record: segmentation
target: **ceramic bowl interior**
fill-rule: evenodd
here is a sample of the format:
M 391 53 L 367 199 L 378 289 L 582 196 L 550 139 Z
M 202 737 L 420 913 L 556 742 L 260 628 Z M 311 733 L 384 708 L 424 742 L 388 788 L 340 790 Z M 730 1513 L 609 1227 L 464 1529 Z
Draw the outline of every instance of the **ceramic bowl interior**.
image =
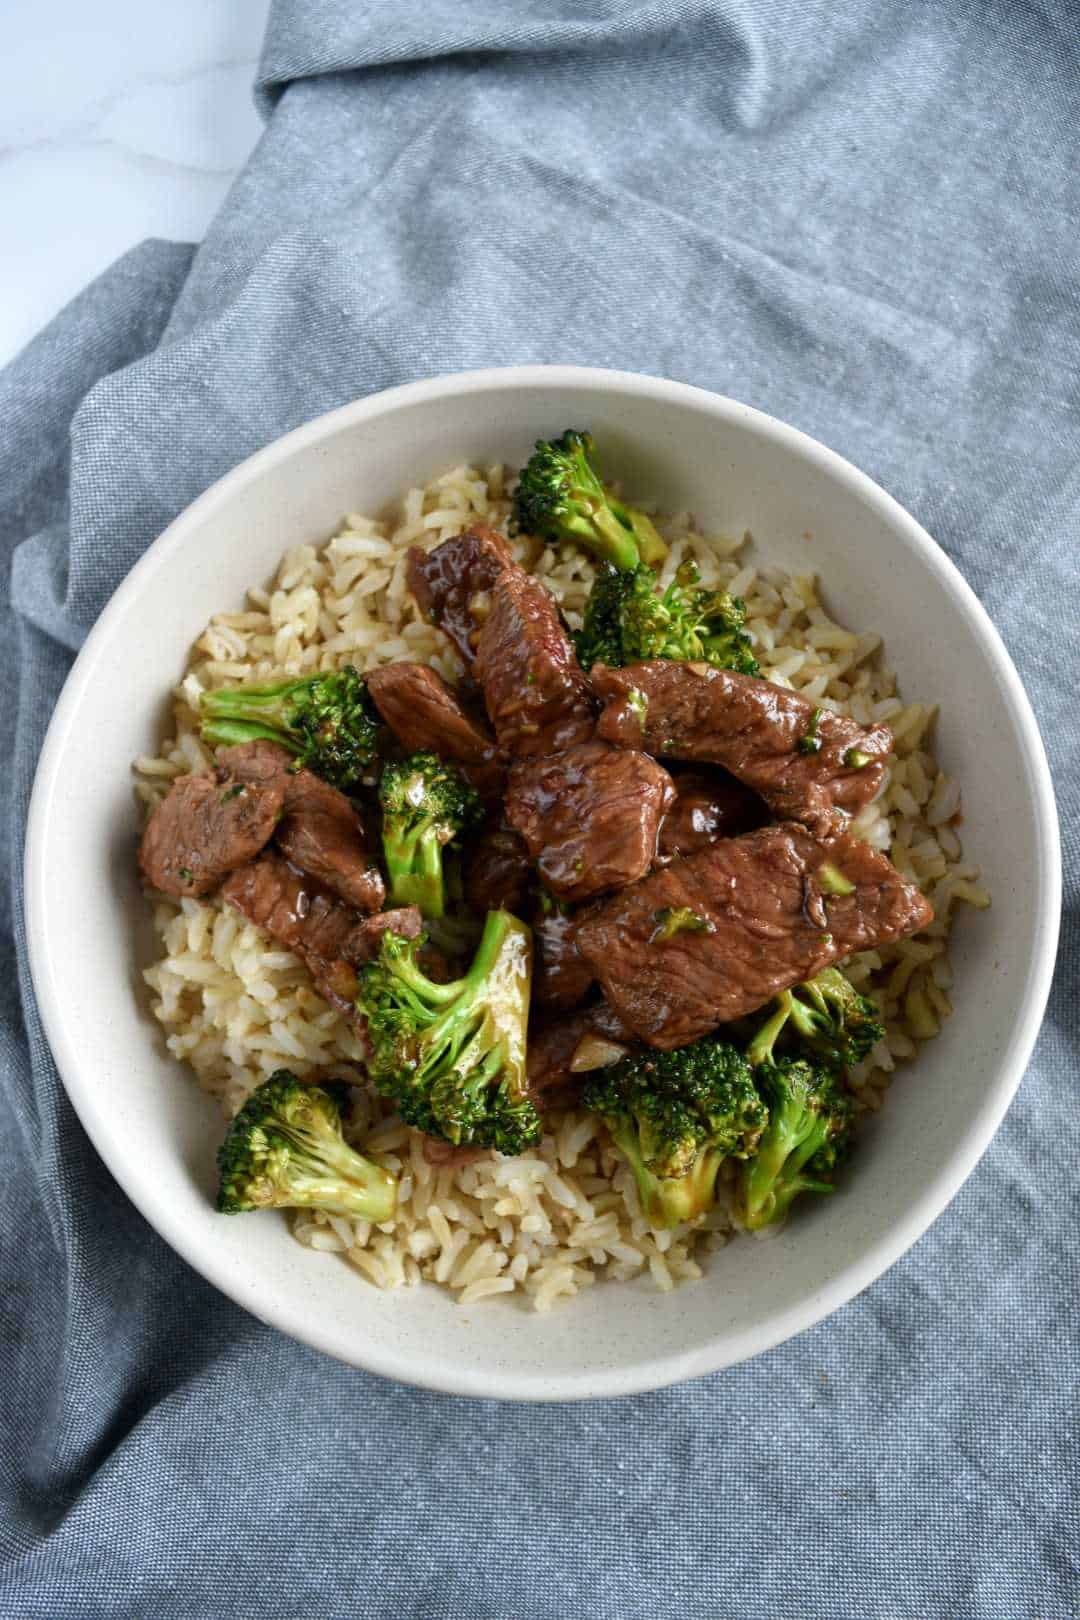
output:
M 87 642 L 60 700 L 38 772 L 26 855 L 33 976 L 51 1044 L 74 1106 L 109 1168 L 145 1216 L 194 1267 L 258 1317 L 350 1363 L 418 1384 L 489 1397 L 560 1398 L 626 1393 L 709 1371 L 758 1352 L 823 1317 L 881 1274 L 939 1214 L 987 1145 L 1023 1071 L 1044 1006 L 1056 939 L 1060 873 L 1052 795 L 1040 741 L 1019 680 L 983 610 L 941 551 L 900 507 L 855 469 L 801 434 L 738 403 L 658 379 L 569 368 L 527 368 L 443 378 L 366 399 L 301 428 L 237 468 L 180 516 L 124 581 Z M 819 571 L 827 604 L 842 623 L 881 631 L 907 697 L 943 704 L 936 740 L 943 766 L 963 779 L 965 846 L 995 894 L 989 913 L 961 915 L 954 932 L 955 1016 L 897 1079 L 841 1194 L 806 1210 L 777 1241 L 740 1240 L 710 1260 L 705 1280 L 662 1296 L 647 1283 L 599 1284 L 542 1316 L 507 1298 L 463 1309 L 435 1286 L 381 1294 L 334 1257 L 300 1248 L 277 1216 L 225 1219 L 212 1212 L 213 1158 L 221 1128 L 216 1109 L 165 1050 L 138 976 L 153 947 L 132 861 L 136 831 L 129 761 L 158 744 L 170 690 L 208 616 L 241 603 L 247 584 L 268 579 L 287 546 L 330 536 L 345 510 L 381 511 L 404 490 L 463 460 L 521 462 L 535 437 L 587 423 L 629 491 L 696 512 L 707 529 L 753 532 L 757 554 L 787 568 Z

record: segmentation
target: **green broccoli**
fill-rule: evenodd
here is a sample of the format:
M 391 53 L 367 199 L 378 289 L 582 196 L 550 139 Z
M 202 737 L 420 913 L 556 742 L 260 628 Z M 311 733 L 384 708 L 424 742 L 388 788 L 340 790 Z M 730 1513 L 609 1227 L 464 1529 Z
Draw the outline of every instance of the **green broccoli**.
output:
M 464 977 L 449 983 L 435 983 L 420 970 L 417 955 L 421 942 L 385 933 L 379 955 L 360 972 L 357 1008 L 365 1018 L 371 1055 L 368 1072 L 376 1087 L 395 1102 L 405 1122 L 456 1144 L 474 1144 L 517 1155 L 541 1136 L 541 1119 L 526 1089 L 525 1059 L 532 958 L 531 932 L 521 921 L 504 911 L 489 911 L 473 961 Z
M 380 721 L 360 674 L 348 665 L 337 672 L 324 672 L 267 686 L 239 686 L 203 692 L 201 700 L 203 739 L 213 746 L 238 744 L 261 738 L 277 742 L 293 754 L 296 768 L 307 767 L 338 788 L 347 788 L 358 782 L 376 757 Z
M 582 627 L 574 636 L 575 648 L 580 666 L 587 671 L 597 662 L 619 669 L 630 661 L 625 653 L 624 615 L 651 616 L 660 602 L 655 590 L 656 580 L 651 569 L 639 566 L 629 569 L 621 569 L 601 562 L 586 601 Z
M 666 943 L 681 932 L 704 933 L 716 933 L 715 924 L 689 907 L 665 907 L 654 912 L 653 917 L 655 926 L 649 937 L 649 942 Z
M 801 754 L 813 755 L 821 751 L 822 743 L 818 734 L 818 730 L 821 717 L 824 711 L 818 706 L 813 709 L 805 733 L 795 742 L 795 751 Z
M 715 1201 L 718 1171 L 724 1159 L 753 1153 L 767 1121 L 767 1111 L 753 1083 L 751 1068 L 737 1048 L 712 1035 L 678 1050 L 637 1052 L 600 1071 L 587 1082 L 582 1094 L 583 1105 L 600 1116 L 632 1168 L 645 1216 L 654 1227 L 673 1227 L 707 1211 Z
M 785 1219 L 793 1200 L 803 1191 L 829 1195 L 834 1189 L 831 1177 L 848 1153 L 851 1131 L 851 1102 L 835 1071 L 800 1059 L 764 1062 L 755 1072 L 755 1079 L 769 1109 L 769 1119 L 753 1157 L 738 1169 L 733 1209 L 744 1227 L 753 1231 Z
M 587 670 L 598 661 L 615 668 L 652 659 L 695 660 L 754 676 L 760 671 L 744 628 L 745 604 L 727 592 L 697 588 L 698 573 L 694 564 L 684 564 L 662 594 L 658 592 L 655 574 L 647 566 L 624 570 L 603 564 L 586 602 L 583 626 L 575 639 L 579 663 Z
M 569 429 L 556 441 L 537 440 L 534 452 L 521 473 L 513 505 L 513 520 L 518 529 L 545 539 L 576 542 L 621 569 L 633 569 L 639 562 L 658 563 L 667 553 L 667 546 L 648 517 L 643 513 L 622 503 L 605 487 L 594 467 L 594 441 L 589 433 Z
M 748 1049 L 749 1060 L 756 1065 L 770 1061 L 779 1038 L 787 1031 L 825 1063 L 836 1067 L 855 1064 L 864 1059 L 885 1033 L 874 1001 L 859 994 L 844 975 L 837 968 L 827 968 L 812 979 L 799 984 L 776 997 L 776 1009 L 756 1033 Z
M 479 797 L 458 771 L 431 752 L 417 752 L 404 761 L 384 765 L 378 792 L 382 809 L 382 844 L 389 882 L 390 904 L 396 906 L 417 905 L 425 917 L 441 918 L 445 911 L 444 850 L 464 831 L 477 825 L 484 813 Z
M 216 1208 L 226 1215 L 264 1208 L 311 1207 L 379 1224 L 393 1217 L 398 1185 L 394 1176 L 352 1149 L 344 1140 L 340 1122 L 349 1087 L 341 1083 L 305 1086 L 287 1069 L 277 1070 L 249 1096 L 230 1125 L 217 1156 L 219 1183 Z

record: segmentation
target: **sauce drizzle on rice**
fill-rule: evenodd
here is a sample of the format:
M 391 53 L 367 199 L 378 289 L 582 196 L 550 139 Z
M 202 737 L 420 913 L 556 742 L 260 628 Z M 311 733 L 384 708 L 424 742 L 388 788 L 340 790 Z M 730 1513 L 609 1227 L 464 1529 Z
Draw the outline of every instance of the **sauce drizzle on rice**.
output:
M 541 1310 L 601 1278 L 627 1279 L 647 1272 L 661 1290 L 701 1275 L 701 1262 L 735 1233 L 722 1201 L 697 1227 L 654 1232 L 641 1215 L 632 1174 L 593 1117 L 575 1109 L 547 1116 L 545 1135 L 533 1153 L 506 1160 L 490 1154 L 440 1166 L 427 1161 L 422 1137 L 397 1121 L 364 1084 L 363 1048 L 347 1021 L 316 993 L 302 964 L 213 897 L 156 903 L 154 918 L 162 955 L 144 974 L 171 1053 L 186 1062 L 231 1117 L 254 1087 L 280 1067 L 350 1078 L 362 1088 L 350 1138 L 401 1178 L 397 1218 L 381 1228 L 315 1211 L 292 1216 L 292 1231 L 308 1247 L 339 1252 L 372 1283 L 387 1289 L 427 1279 L 451 1288 L 462 1304 L 515 1291 Z M 704 536 L 686 514 L 657 522 L 671 548 L 660 577 L 665 586 L 685 560 L 696 560 L 703 584 L 743 597 L 762 675 L 866 726 L 887 720 L 897 753 L 883 794 L 854 818 L 851 831 L 881 851 L 929 897 L 936 919 L 923 934 L 849 960 L 844 972 L 881 1009 L 887 1037 L 849 1079 L 860 1111 L 879 1108 L 896 1065 L 914 1056 L 950 1012 L 947 942 L 954 904 L 989 905 L 977 868 L 965 863 L 958 835 L 959 786 L 939 772 L 929 741 L 936 709 L 899 698 L 894 674 L 881 663 L 879 635 L 848 631 L 827 616 L 812 575 L 787 575 L 757 556 L 744 562 L 749 540 Z M 463 671 L 442 635 L 421 618 L 405 584 L 408 546 L 435 545 L 479 520 L 505 531 L 509 510 L 504 470 L 459 467 L 405 496 L 398 522 L 384 523 L 351 514 L 329 544 L 290 549 L 269 589 L 253 588 L 242 610 L 217 614 L 197 642 L 176 698 L 175 731 L 156 757 L 136 761 L 137 794 L 148 807 L 159 801 L 175 776 L 208 768 L 211 759 L 198 736 L 198 697 L 203 688 L 241 680 L 266 681 L 354 663 L 361 671 L 400 658 L 428 663 L 453 682 Z M 594 574 L 592 561 L 578 550 L 548 548 L 533 563 L 576 630 Z

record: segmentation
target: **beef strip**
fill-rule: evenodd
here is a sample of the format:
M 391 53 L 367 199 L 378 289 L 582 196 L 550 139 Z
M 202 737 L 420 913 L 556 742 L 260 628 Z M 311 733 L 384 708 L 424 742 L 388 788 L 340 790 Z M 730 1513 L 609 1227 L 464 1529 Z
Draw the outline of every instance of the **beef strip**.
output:
M 658 843 L 657 864 L 666 864 L 676 857 L 695 854 L 723 837 L 732 837 L 761 825 L 768 819 L 768 812 L 761 798 L 726 772 L 718 770 L 707 775 L 695 771 L 673 772 L 672 779 L 677 797 L 664 819 Z
M 272 836 L 283 811 L 283 792 L 279 784 L 244 783 L 223 772 L 181 776 L 174 781 L 166 797 L 155 807 L 143 832 L 138 857 L 143 878 L 153 888 L 174 896 L 200 896 L 215 890 L 226 875 L 258 854 Z
M 276 852 L 269 850 L 231 875 L 222 888 L 222 898 L 280 945 L 295 952 L 308 968 L 321 994 L 340 1010 L 352 1014 L 357 988 L 356 968 L 374 955 L 387 928 L 413 939 L 419 935 L 421 916 L 414 906 L 361 918 L 354 910 L 320 888 Z
M 472 665 L 481 613 L 487 597 L 504 568 L 515 566 L 509 547 L 501 534 L 484 524 L 478 524 L 426 553 L 417 547 L 410 548 L 407 567 L 408 585 L 425 616 L 448 636 L 468 667 Z
M 572 1098 L 564 1091 L 560 1096 L 558 1089 L 581 1084 L 586 1076 L 572 1072 L 571 1062 L 582 1040 L 589 1035 L 626 1046 L 633 1044 L 634 1036 L 611 1007 L 602 1001 L 567 1016 L 534 1018 L 530 1020 L 526 1067 L 527 1088 L 537 1106 L 551 1106 Z
M 880 787 L 893 738 L 884 724 L 868 728 L 818 707 L 800 695 L 762 680 L 699 663 L 657 660 L 616 669 L 596 664 L 591 673 L 594 690 L 605 705 L 596 734 L 619 746 L 642 748 L 659 755 L 720 764 L 763 797 L 778 816 L 802 821 L 822 837 L 834 828 L 833 806 L 853 812 L 871 799 Z M 862 765 L 847 763 L 852 751 L 869 757 Z
M 405 660 L 384 665 L 368 673 L 367 688 L 380 713 L 407 753 L 428 749 L 456 764 L 486 802 L 498 802 L 505 786 L 505 771 L 500 752 L 491 736 L 468 714 L 450 685 L 431 667 Z
M 572 913 L 555 906 L 534 919 L 532 924 L 534 947 L 534 971 L 532 993 L 534 1005 L 550 1011 L 567 1011 L 579 1006 L 586 998 L 595 980 L 594 972 L 581 956 L 577 946 L 576 931 L 579 919 L 587 913 L 587 908 Z
M 490 610 L 478 638 L 475 671 L 483 689 L 486 708 L 500 746 L 515 756 L 540 756 L 567 748 L 592 736 L 594 720 L 588 682 L 578 663 L 570 639 L 560 620 L 557 605 L 543 583 L 516 566 L 503 571 L 492 588 Z
M 820 842 L 798 823 L 783 823 L 715 844 L 696 856 L 676 860 L 600 905 L 578 928 L 578 944 L 612 1006 L 644 1042 L 664 1050 L 679 1047 L 764 1005 L 772 996 L 854 952 L 870 949 L 919 931 L 932 919 L 931 909 L 916 887 L 904 881 L 889 861 L 865 843 L 842 834 Z M 656 936 L 671 912 L 686 907 L 704 926 L 679 930 L 663 941 Z M 849 894 L 829 892 L 837 872 L 842 885 L 855 885 Z
M 601 741 L 582 742 L 548 757 L 518 761 L 510 773 L 506 802 L 507 819 L 522 835 L 547 887 L 562 900 L 579 901 L 637 880 L 654 863 L 661 820 L 676 796 L 670 776 L 652 759 L 641 751 L 616 749 Z
M 284 801 L 284 816 L 277 830 L 276 843 L 290 862 L 345 901 L 365 912 L 377 911 L 385 899 L 385 884 L 369 853 L 363 823 L 356 809 L 345 795 L 307 769 L 292 771 L 289 751 L 271 741 L 262 739 L 218 750 L 217 763 L 241 781 L 280 785 Z
M 295 795 L 286 793 L 287 812 L 276 841 L 286 857 L 301 870 L 326 885 L 333 893 L 365 912 L 377 912 L 385 899 L 385 883 L 365 846 L 363 825 L 357 812 L 340 793 L 309 772 L 301 772 L 308 779 Z M 297 807 L 289 811 L 290 800 Z
M 268 739 L 258 739 L 245 743 L 219 748 L 215 756 L 218 768 L 229 772 L 252 784 L 275 785 L 282 789 L 283 795 L 289 783 L 289 778 L 297 774 L 292 772 L 292 757 L 285 747 Z
M 466 903 L 474 911 L 483 914 L 490 910 L 504 909 L 520 915 L 524 909 L 533 874 L 532 864 L 524 840 L 501 816 L 489 820 L 476 838 L 467 845 L 463 867 L 463 884 Z
M 318 989 L 336 1006 L 348 1012 L 356 992 L 355 970 L 343 959 L 342 950 L 358 919 L 352 909 L 313 885 L 310 879 L 272 849 L 233 873 L 222 888 L 222 898 L 280 945 L 295 952 L 309 969 Z

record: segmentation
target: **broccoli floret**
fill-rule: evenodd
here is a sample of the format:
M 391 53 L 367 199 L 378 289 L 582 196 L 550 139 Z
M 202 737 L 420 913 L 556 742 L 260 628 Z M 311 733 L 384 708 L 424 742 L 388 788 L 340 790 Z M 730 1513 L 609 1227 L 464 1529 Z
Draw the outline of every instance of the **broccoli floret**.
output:
M 826 1063 L 836 1067 L 859 1063 L 885 1034 L 874 1001 L 859 994 L 843 974 L 837 968 L 827 968 L 812 979 L 799 984 L 778 996 L 775 1010 L 757 1032 L 748 1049 L 749 1060 L 755 1065 L 770 1061 L 781 1034 L 790 1033 Z
M 587 671 L 598 661 L 616 669 L 641 659 L 629 655 L 628 646 L 656 638 L 655 625 L 663 610 L 653 571 L 643 565 L 624 570 L 605 563 L 600 565 L 585 605 L 582 628 L 574 637 L 580 666 Z
M 534 452 L 521 473 L 512 511 L 516 528 L 545 539 L 577 542 L 620 569 L 633 569 L 639 562 L 658 563 L 667 554 L 667 547 L 648 516 L 622 503 L 603 484 L 594 466 L 594 445 L 590 433 L 569 429 L 556 441 L 537 440 Z
M 764 1063 L 754 1072 L 770 1116 L 754 1156 L 739 1168 L 734 1203 L 735 1213 L 746 1228 L 755 1230 L 784 1220 L 794 1199 L 802 1192 L 829 1194 L 835 1189 L 831 1177 L 848 1152 L 851 1132 L 851 1103 L 835 1071 L 800 1059 L 787 1059 Z
M 242 686 L 203 692 L 201 699 L 203 739 L 213 746 L 238 744 L 261 738 L 279 743 L 294 756 L 296 768 L 306 767 L 340 789 L 357 783 L 376 756 L 380 721 L 363 681 L 354 667 L 346 666 L 338 672 L 326 672 L 267 686 Z
M 575 640 L 579 662 L 587 671 L 598 660 L 614 668 L 652 659 L 693 660 L 755 676 L 760 671 L 744 628 L 745 604 L 727 592 L 697 588 L 697 569 L 685 564 L 661 595 L 654 572 L 645 566 L 626 571 L 605 565 L 595 579 L 586 604 L 583 625 Z
M 268 1208 L 313 1207 L 379 1224 L 392 1218 L 396 1203 L 396 1177 L 352 1149 L 344 1140 L 340 1123 L 349 1088 L 343 1084 L 303 1085 L 290 1070 L 277 1070 L 251 1094 L 231 1123 L 217 1154 L 219 1177 L 217 1210 L 229 1214 Z
M 749 1064 L 735 1047 L 711 1035 L 680 1049 L 635 1053 L 604 1069 L 586 1084 L 581 1098 L 585 1107 L 601 1116 L 634 1173 L 644 1214 L 654 1227 L 671 1227 L 700 1215 L 714 1204 L 718 1171 L 724 1159 L 753 1153 L 767 1121 L 767 1110 L 755 1088 Z
M 417 752 L 404 761 L 385 764 L 380 780 L 379 795 L 382 811 L 382 842 L 390 889 L 390 904 L 397 906 L 417 905 L 425 917 L 441 918 L 445 911 L 444 850 L 464 831 L 477 825 L 483 814 L 480 798 L 458 771 L 431 752 Z
M 421 942 L 385 933 L 378 957 L 361 970 L 357 1006 L 365 1018 L 371 1054 L 369 1073 L 377 1088 L 394 1101 L 406 1122 L 455 1144 L 474 1144 L 517 1155 L 541 1137 L 541 1119 L 526 1090 L 525 1064 L 532 953 L 531 932 L 521 921 L 504 911 L 489 911 L 476 953 L 466 976 L 450 983 L 435 983 L 419 969 L 417 954 Z

